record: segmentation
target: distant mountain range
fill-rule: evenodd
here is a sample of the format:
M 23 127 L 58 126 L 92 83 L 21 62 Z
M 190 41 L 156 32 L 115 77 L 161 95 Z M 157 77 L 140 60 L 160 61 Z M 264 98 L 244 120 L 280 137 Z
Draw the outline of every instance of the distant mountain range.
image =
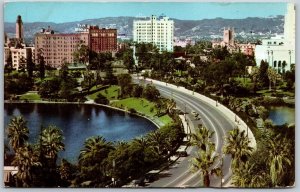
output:
M 238 35 L 244 36 L 248 34 L 255 35 L 263 35 L 278 34 L 283 33 L 284 16 L 278 15 L 278 16 L 267 18 L 251 17 L 243 19 L 231 19 L 217 18 L 213 19 L 191 20 L 186 20 L 172 19 L 175 23 L 175 36 L 178 37 L 205 38 L 214 38 L 222 36 L 224 27 L 234 27 L 235 33 Z M 119 34 L 125 34 L 128 38 L 132 37 L 133 21 L 136 17 L 105 17 L 107 18 L 90 19 L 74 22 L 59 23 L 45 22 L 24 23 L 24 30 L 25 38 L 29 39 L 33 38 L 35 33 L 40 31 L 41 28 L 47 28 L 49 25 L 55 31 L 61 33 L 70 33 L 75 32 L 75 28 L 77 27 L 77 24 L 82 24 L 99 25 L 100 27 L 111 28 L 117 28 Z M 10 23 L 4 22 L 4 30 L 10 37 L 14 35 L 15 31 L 15 23 Z

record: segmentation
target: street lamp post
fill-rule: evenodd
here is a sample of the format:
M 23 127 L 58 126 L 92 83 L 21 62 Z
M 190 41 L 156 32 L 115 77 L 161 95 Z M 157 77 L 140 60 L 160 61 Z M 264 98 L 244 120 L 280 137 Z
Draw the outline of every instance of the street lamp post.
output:
M 247 125 L 246 123 L 247 129 L 247 138 L 248 136 L 248 127 L 249 129 L 248 124 L 248 118 L 246 119 Z
M 290 62 L 289 61 L 290 65 L 290 69 L 291 67 L 291 50 L 287 51 L 289 52 L 289 56 Z
M 114 158 L 112 164 L 113 162 L 113 169 L 112 178 L 113 186 L 115 186 L 116 182 L 114 177 L 115 171 L 115 160 Z
M 222 155 L 221 158 L 221 189 L 223 186 L 223 181 L 224 183 L 223 174 L 223 161 L 224 155 Z

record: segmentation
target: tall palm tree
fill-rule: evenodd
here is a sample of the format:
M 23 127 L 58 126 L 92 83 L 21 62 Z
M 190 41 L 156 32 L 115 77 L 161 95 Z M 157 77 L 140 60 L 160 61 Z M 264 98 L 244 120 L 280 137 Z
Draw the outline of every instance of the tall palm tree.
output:
M 232 183 L 234 186 L 243 187 L 249 187 L 251 180 L 252 179 L 248 176 L 252 176 L 249 174 L 253 166 L 254 165 L 250 166 L 248 160 L 244 165 L 242 169 L 236 169 L 232 177 Z
M 99 185 L 103 184 L 103 179 L 106 177 L 105 172 L 105 166 L 106 160 L 110 152 L 113 148 L 113 146 L 111 142 L 107 142 L 102 136 L 95 136 L 87 139 L 84 144 L 84 148 L 80 151 L 79 159 L 79 163 L 80 173 L 81 182 L 90 181 L 92 181 L 93 185 Z
M 245 131 L 243 129 L 242 133 L 237 127 L 229 132 L 229 134 L 226 139 L 225 146 L 224 144 L 223 150 L 224 154 L 230 154 L 232 157 L 232 168 L 236 168 L 239 169 L 241 165 L 245 163 L 251 155 L 253 150 L 253 149 L 250 145 L 249 147 L 250 142 L 249 138 L 245 135 Z
M 166 147 L 165 139 L 161 133 L 162 132 L 156 131 L 152 131 L 154 132 L 150 132 L 147 136 L 147 139 L 146 139 L 149 143 L 149 144 L 153 146 L 156 151 L 159 155 L 163 153 L 164 152 L 164 148 Z
M 17 179 L 22 182 L 22 187 L 30 187 L 32 183 L 32 176 L 33 167 L 36 166 L 41 166 L 41 164 L 38 160 L 38 157 L 34 155 L 33 149 L 32 149 L 30 145 L 26 144 L 26 145 L 19 148 L 16 153 L 13 160 L 12 165 L 17 166 L 18 168 Z
M 214 149 L 215 147 L 214 143 L 211 140 L 214 133 L 205 127 L 201 125 L 199 125 L 195 133 L 191 134 L 191 144 L 198 147 L 200 149 L 205 151 L 209 149 L 207 148 L 211 148 Z
M 276 70 L 272 68 L 268 68 L 267 73 L 269 80 L 269 89 L 271 92 L 271 83 L 275 84 L 274 85 L 274 89 L 276 92 L 276 85 L 277 75 L 278 77 Z
M 14 149 L 15 153 L 19 147 L 23 147 L 27 141 L 28 140 L 29 130 L 26 124 L 27 124 L 26 120 L 21 116 L 17 116 L 19 117 L 14 117 L 11 119 L 9 124 L 7 128 L 9 143 L 9 144 Z
M 221 176 L 221 168 L 219 167 L 215 168 L 211 167 L 219 160 L 219 156 L 218 155 L 214 155 L 214 150 L 210 149 L 206 150 L 207 151 L 200 150 L 197 152 L 196 157 L 192 158 L 191 161 L 191 171 L 194 172 L 200 171 L 202 173 L 203 177 L 203 183 L 205 187 L 209 187 L 210 185 L 210 175 L 216 174 L 214 175 L 219 176 Z
M 289 152 L 292 147 L 285 137 L 281 139 L 282 136 L 280 134 L 275 137 L 270 139 L 267 146 L 267 150 L 269 154 L 268 153 L 267 161 L 270 167 L 270 174 L 273 186 L 276 186 L 280 184 L 281 179 L 284 175 L 284 173 L 288 170 L 284 170 L 284 166 L 287 165 L 291 166 L 292 162 L 292 154 Z
M 40 138 L 40 143 L 42 148 L 41 149 L 46 158 L 46 159 L 50 159 L 56 162 L 58 152 L 65 149 L 64 148 L 64 147 L 62 131 L 60 129 L 55 126 L 50 125 L 48 128 L 43 129 Z
M 109 152 L 113 149 L 113 146 L 111 142 L 107 142 L 102 136 L 94 136 L 96 137 L 91 137 L 86 140 L 84 144 L 84 150 L 83 148 L 80 152 L 79 159 L 79 163 L 86 166 L 93 165 L 100 163 L 107 157 Z

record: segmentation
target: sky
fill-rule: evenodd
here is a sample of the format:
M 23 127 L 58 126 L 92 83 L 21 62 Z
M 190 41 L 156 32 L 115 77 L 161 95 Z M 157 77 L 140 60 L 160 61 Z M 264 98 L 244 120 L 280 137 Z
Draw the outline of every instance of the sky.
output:
M 142 16 L 159 15 L 163 14 L 172 18 L 188 20 L 197 20 L 214 18 L 219 17 L 233 19 L 239 19 L 249 17 L 266 17 L 280 15 L 284 15 L 286 12 L 286 3 L 277 3 L 273 2 L 269 3 L 212 3 L 190 2 L 191 3 L 176 2 L 156 2 L 152 3 L 148 2 L 115 2 L 113 3 L 97 2 L 84 3 L 80 2 L 29 2 L 10 2 L 5 4 L 4 11 L 4 22 L 15 22 L 17 15 L 21 15 L 23 22 L 52 22 L 59 23 L 106 17 L 129 16 Z

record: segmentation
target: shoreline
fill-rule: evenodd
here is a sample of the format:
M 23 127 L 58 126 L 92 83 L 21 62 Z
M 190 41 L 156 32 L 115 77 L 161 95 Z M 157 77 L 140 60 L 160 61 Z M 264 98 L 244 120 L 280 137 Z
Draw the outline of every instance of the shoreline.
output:
M 76 104 L 91 105 L 100 106 L 115 110 L 121 111 L 125 113 L 127 113 L 131 115 L 135 115 L 146 119 L 154 124 L 158 129 L 162 127 L 159 124 L 149 117 L 145 115 L 137 113 L 132 113 L 124 109 L 119 108 L 108 105 L 95 103 L 93 100 L 89 100 L 85 102 L 71 102 L 53 101 L 47 101 L 37 100 L 33 101 L 17 100 L 4 100 L 4 103 L 12 104 L 16 104 L 20 103 L 24 104 L 28 103 L 33 104 Z

